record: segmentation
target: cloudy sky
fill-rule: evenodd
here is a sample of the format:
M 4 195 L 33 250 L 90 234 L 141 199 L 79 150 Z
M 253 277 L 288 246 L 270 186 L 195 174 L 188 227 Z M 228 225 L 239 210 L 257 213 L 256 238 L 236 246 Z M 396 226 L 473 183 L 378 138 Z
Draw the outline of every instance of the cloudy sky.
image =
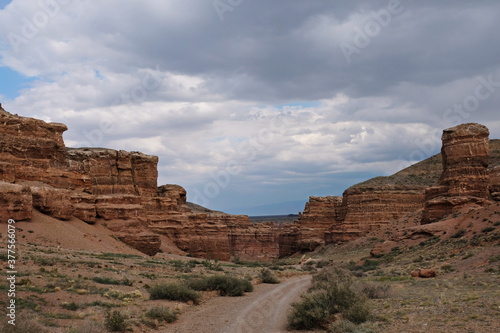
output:
M 64 136 L 67 147 L 106 147 L 159 155 L 159 184 L 178 183 L 188 189 L 188 200 L 219 210 L 252 215 L 294 213 L 302 209 L 309 196 L 340 195 L 349 186 L 374 176 L 387 175 L 439 151 L 441 130 L 465 122 L 479 122 L 489 126 L 492 138 L 500 138 L 500 39 L 500 1 L 423 0 L 419 1 L 225 0 L 0 0 L 0 102 L 9 112 L 67 124 L 69 129 Z

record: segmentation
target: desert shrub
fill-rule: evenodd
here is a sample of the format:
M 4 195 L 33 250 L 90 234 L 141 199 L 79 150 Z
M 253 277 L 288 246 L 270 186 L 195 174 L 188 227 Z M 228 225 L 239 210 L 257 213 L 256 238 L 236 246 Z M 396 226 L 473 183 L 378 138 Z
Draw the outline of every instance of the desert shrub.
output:
M 47 329 L 37 322 L 37 317 L 23 313 L 16 317 L 15 326 L 8 323 L 6 319 L 2 318 L 0 322 L 0 332 L 9 333 L 50 333 Z
M 189 280 L 187 285 L 192 289 L 200 291 L 218 291 L 221 296 L 242 296 L 245 292 L 249 292 L 253 291 L 253 286 L 249 280 L 245 279 L 241 279 L 225 275 L 218 275 L 212 276 L 206 278 Z
M 100 323 L 96 322 L 92 320 L 88 320 L 81 323 L 79 323 L 77 327 L 72 327 L 67 330 L 66 333 L 105 333 L 104 326 Z
M 334 322 L 329 326 L 328 331 L 330 333 L 377 333 L 375 330 L 365 325 L 357 325 L 347 320 L 342 320 Z
M 103 277 L 95 277 L 91 279 L 95 282 L 103 284 L 117 285 L 121 285 L 132 286 L 133 282 L 126 278 L 119 280 L 111 278 Z
M 483 229 L 482 230 L 483 233 L 487 233 L 495 230 L 495 228 L 493 227 L 487 227 Z
M 200 293 L 192 289 L 187 286 L 175 283 L 162 283 L 154 286 L 149 289 L 150 299 L 154 300 L 163 299 L 177 301 L 181 301 L 186 302 L 191 301 L 195 304 L 199 303 L 201 297 Z
M 260 271 L 259 276 L 259 277 L 263 283 L 274 284 L 278 284 L 280 281 L 278 279 L 271 270 L 267 268 L 264 268 Z
M 329 262 L 325 260 L 320 260 L 322 261 L 318 261 L 316 265 L 317 268 L 323 268 L 329 265 Z
M 151 319 L 158 320 L 158 322 L 164 322 L 171 323 L 176 321 L 178 317 L 178 312 L 170 309 L 169 307 L 165 307 L 157 306 L 159 307 L 154 307 L 148 310 L 145 314 L 145 316 Z
M 302 296 L 300 301 L 292 304 L 292 312 L 288 317 L 289 328 L 294 329 L 310 329 L 323 326 L 332 315 L 331 310 L 328 305 L 329 301 L 326 291 L 316 290 Z
M 454 269 L 452 265 L 448 264 L 444 265 L 441 268 L 444 273 L 449 273 L 454 271 Z
M 352 271 L 358 271 L 365 272 L 369 271 L 376 270 L 380 264 L 380 262 L 376 260 L 373 260 L 367 259 L 363 261 L 362 265 L 357 265 L 353 263 L 350 264 L 349 269 Z
M 347 320 L 356 324 L 361 324 L 370 320 L 371 316 L 370 310 L 367 303 L 365 302 L 355 302 L 342 313 L 342 317 Z
M 456 233 L 449 237 L 452 238 L 460 238 L 466 234 L 466 231 L 463 229 L 460 230 Z
M 81 308 L 81 306 L 74 302 L 70 302 L 72 303 L 62 303 L 61 306 L 64 309 L 72 311 L 76 311 Z
M 335 315 L 340 313 L 353 321 L 360 322 L 368 320 L 369 316 L 369 310 L 365 302 L 365 297 L 353 287 L 352 277 L 349 271 L 333 268 L 326 268 L 314 276 L 312 282 L 312 286 L 306 294 L 302 295 L 300 301 L 292 304 L 292 311 L 288 318 L 288 324 L 291 329 L 304 329 L 325 328 Z
M 370 299 L 380 299 L 389 297 L 390 291 L 390 285 L 385 283 L 363 283 L 359 285 L 359 290 Z
M 105 326 L 108 331 L 115 332 L 124 332 L 127 330 L 128 326 L 127 317 L 123 314 L 117 310 L 112 310 L 114 311 L 109 311 L 106 313 L 105 320 Z

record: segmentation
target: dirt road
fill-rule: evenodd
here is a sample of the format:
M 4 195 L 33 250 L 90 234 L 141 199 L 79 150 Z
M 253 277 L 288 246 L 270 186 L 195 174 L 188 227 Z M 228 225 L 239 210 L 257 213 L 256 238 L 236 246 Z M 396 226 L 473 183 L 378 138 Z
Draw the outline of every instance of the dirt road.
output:
M 290 305 L 310 285 L 311 276 L 299 276 L 276 285 L 262 284 L 256 286 L 254 291 L 242 297 L 216 297 L 197 307 L 193 307 L 187 312 L 181 315 L 180 320 L 168 328 L 168 332 L 184 333 L 273 333 L 286 332 L 286 318 Z

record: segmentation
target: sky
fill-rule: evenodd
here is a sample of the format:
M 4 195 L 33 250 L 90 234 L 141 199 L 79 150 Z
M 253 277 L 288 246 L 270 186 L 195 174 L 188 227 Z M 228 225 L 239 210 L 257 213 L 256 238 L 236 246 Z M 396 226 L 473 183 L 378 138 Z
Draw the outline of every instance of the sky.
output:
M 230 213 L 259 215 L 298 213 L 310 196 L 340 195 L 350 186 L 375 176 L 388 175 L 440 151 L 442 130 L 461 123 L 478 122 L 490 127 L 490 138 L 500 138 L 500 120 L 498 113 L 500 98 L 500 1 L 369 0 L 351 1 L 293 0 L 105 0 L 0 0 L 0 101 L 6 110 L 24 116 L 65 123 L 70 129 L 63 136 L 68 147 L 102 147 L 142 152 L 159 156 L 159 184 L 179 184 L 187 189 L 189 201 Z

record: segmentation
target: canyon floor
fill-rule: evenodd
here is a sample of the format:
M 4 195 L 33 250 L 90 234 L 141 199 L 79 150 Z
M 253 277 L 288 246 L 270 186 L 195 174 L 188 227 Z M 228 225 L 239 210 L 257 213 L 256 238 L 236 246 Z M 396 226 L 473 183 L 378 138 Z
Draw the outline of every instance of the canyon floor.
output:
M 489 212 L 486 216 L 475 214 L 475 229 L 455 233 L 452 237 L 431 237 L 408 246 L 397 247 L 387 254 L 374 257 L 369 254 L 374 246 L 390 236 L 386 232 L 380 232 L 344 245 L 322 247 L 313 252 L 265 264 L 250 262 L 226 262 L 193 258 L 176 251 L 160 253 L 153 257 L 146 256 L 114 239 L 101 222 L 92 226 L 77 220 L 61 222 L 37 213 L 33 221 L 16 223 L 18 247 L 16 291 L 18 323 L 29 323 L 33 329 L 26 328 L 21 332 L 92 333 L 104 332 L 105 312 L 116 310 L 125 316 L 129 332 L 285 332 L 289 306 L 306 289 L 312 274 L 326 265 L 345 268 L 353 273 L 356 282 L 385 287 L 388 291 L 384 297 L 368 300 L 374 317 L 371 326 L 375 332 L 395 333 L 440 332 L 491 333 L 500 331 L 500 278 L 499 215 Z M 228 275 L 251 280 L 256 289 L 240 297 L 221 297 L 215 292 L 204 292 L 199 305 L 184 302 L 149 299 L 149 288 L 157 283 L 168 282 L 183 282 L 192 278 L 212 275 Z M 178 313 L 177 320 L 171 324 L 144 316 L 151 308 L 167 307 Z M 269 269 L 281 280 L 280 284 L 261 284 L 259 274 L 264 267 Z M 409 273 L 418 268 L 429 268 L 437 271 L 437 277 L 428 279 L 412 278 Z M 3 269 L 0 285 L 2 309 L 6 307 L 8 286 Z M 1 242 L 6 245 L 6 233 L 2 229 Z

